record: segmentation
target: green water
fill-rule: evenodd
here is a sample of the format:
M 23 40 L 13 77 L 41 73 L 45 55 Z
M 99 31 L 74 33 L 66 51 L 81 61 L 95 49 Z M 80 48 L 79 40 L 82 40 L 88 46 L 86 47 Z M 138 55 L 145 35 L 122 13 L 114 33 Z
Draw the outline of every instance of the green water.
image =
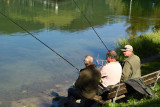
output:
M 70 65 L 31 36 L 6 18 L 0 14 L 0 101 L 11 101 L 38 96 L 44 91 L 50 89 L 55 89 L 55 92 L 61 92 L 63 88 L 56 85 L 63 85 L 67 88 L 71 86 L 78 76 L 77 70 Z M 86 55 L 90 55 L 94 57 L 94 59 L 98 58 L 105 59 L 106 49 L 81 13 L 72 0 L 0 0 L 0 11 L 45 43 L 52 48 L 78 68 L 80 69 L 84 67 L 83 60 Z M 133 35 L 137 36 L 147 32 L 151 32 L 156 29 L 159 29 L 160 25 L 160 4 L 159 0 L 90 0 L 76 0 L 78 5 L 104 42 L 109 49 L 114 49 L 115 43 L 119 38 L 129 38 L 129 35 Z M 25 89 L 28 93 L 23 93 Z

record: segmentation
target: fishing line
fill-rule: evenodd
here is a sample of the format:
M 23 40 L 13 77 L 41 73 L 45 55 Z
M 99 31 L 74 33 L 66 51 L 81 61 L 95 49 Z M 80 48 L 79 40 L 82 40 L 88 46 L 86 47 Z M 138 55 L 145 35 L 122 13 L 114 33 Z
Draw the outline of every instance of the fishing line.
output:
M 92 25 L 88 19 L 83 12 L 84 11 L 81 11 L 80 7 L 78 5 L 75 0 L 73 0 L 75 4 L 78 8 L 79 10 L 86 20 L 95 33 L 100 40 L 107 50 L 108 52 L 109 50 L 101 38 Z
M 23 27 L 21 26 L 10 18 L 1 12 L 0 13 L 2 16 L 3 16 L 16 25 L 26 32 L 37 40 L 49 49 L 53 52 L 60 57 L 65 61 L 68 63 L 77 70 L 80 71 L 80 70 L 71 63 L 57 52 L 43 42 L 39 39 L 33 35 L 33 34 L 28 31 Z

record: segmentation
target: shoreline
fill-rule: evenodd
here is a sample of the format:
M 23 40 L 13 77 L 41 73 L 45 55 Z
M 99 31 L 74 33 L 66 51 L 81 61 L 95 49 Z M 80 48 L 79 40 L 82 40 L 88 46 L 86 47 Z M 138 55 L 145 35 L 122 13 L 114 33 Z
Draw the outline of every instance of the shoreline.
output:
M 27 106 L 36 107 L 49 107 L 54 106 L 52 107 L 57 107 L 60 100 L 65 97 L 67 96 L 67 89 L 68 89 L 67 85 L 63 87 L 62 86 L 59 92 L 59 90 L 55 91 L 54 89 L 50 89 L 43 92 L 38 96 L 40 97 L 31 97 L 22 99 L 15 101 L 0 101 L 0 106 L 1 106 L 5 105 L 3 106 L 18 107 L 23 107 Z M 152 56 L 141 60 L 141 64 L 143 64 L 153 60 L 160 57 L 160 53 L 157 54 Z M 58 97 L 61 99 L 57 100 L 52 100 L 55 98 Z

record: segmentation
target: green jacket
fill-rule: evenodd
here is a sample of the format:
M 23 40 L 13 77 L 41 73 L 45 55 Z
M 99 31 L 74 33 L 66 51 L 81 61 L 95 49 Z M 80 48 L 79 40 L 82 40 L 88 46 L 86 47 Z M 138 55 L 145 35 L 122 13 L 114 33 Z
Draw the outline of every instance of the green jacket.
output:
M 98 69 L 95 65 L 91 65 L 81 70 L 78 78 L 75 83 L 75 87 L 79 90 L 80 90 L 81 95 L 86 98 L 91 99 L 95 96 L 98 88 L 99 80 L 100 82 L 101 76 L 100 71 Z
M 128 57 L 128 58 L 124 60 L 124 64 L 122 72 L 121 81 L 125 81 L 129 79 L 138 78 L 136 77 L 141 77 L 141 70 L 140 69 L 141 65 L 140 58 L 136 55 L 132 54 L 132 55 Z

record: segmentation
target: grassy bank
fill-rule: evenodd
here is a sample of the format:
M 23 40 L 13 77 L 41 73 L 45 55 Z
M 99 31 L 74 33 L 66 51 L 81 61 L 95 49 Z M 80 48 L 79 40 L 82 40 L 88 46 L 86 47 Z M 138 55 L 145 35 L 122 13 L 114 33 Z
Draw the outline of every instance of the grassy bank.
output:
M 153 56 L 159 53 L 160 53 L 160 30 L 152 33 L 145 34 L 137 37 L 132 37 L 131 35 L 130 39 L 119 39 L 116 44 L 116 49 L 115 49 L 118 55 L 118 60 L 124 60 L 124 56 L 122 51 L 120 49 L 124 47 L 125 45 L 129 44 L 133 46 L 133 50 L 135 54 L 139 56 L 141 60 L 145 58 L 147 58 L 151 56 Z M 152 72 L 160 69 L 160 63 L 159 65 L 160 60 L 158 57 L 157 59 L 153 61 L 150 64 L 149 62 L 142 65 L 141 69 L 142 71 L 142 76 Z
M 121 60 L 123 60 L 124 59 L 123 54 L 120 50 L 122 48 L 126 45 L 129 44 L 133 46 L 134 52 L 134 53 L 140 57 L 140 59 L 142 59 L 146 58 L 150 56 L 152 56 L 160 52 L 160 31 L 157 31 L 157 32 L 145 34 L 138 37 L 132 37 L 132 36 L 128 39 L 119 39 L 117 43 L 116 44 L 116 51 L 118 55 L 118 59 Z
M 104 107 L 127 107 L 125 106 L 129 107 L 132 106 L 136 107 L 134 106 L 139 107 L 156 107 L 160 106 L 160 92 L 159 90 L 156 94 L 157 98 L 151 99 L 144 98 L 140 100 L 135 99 L 131 97 L 132 98 L 126 98 L 128 99 L 127 102 L 123 102 L 112 104 L 111 103 L 103 106 Z M 147 74 L 155 71 L 160 70 L 160 65 L 159 61 L 160 63 L 160 58 L 158 58 L 154 60 L 146 63 L 142 64 L 141 71 L 142 69 L 142 75 L 146 75 Z M 160 80 L 158 80 L 158 82 L 156 86 L 153 90 L 156 91 L 160 89 Z
M 132 36 L 129 40 L 123 39 L 119 39 L 119 40 L 116 45 L 116 51 L 118 54 L 118 60 L 124 60 L 124 58 L 123 53 L 119 50 L 122 48 L 126 45 L 129 44 L 133 46 L 134 52 L 134 53 L 140 57 L 140 59 L 143 59 L 154 55 L 160 53 L 160 31 L 158 31 L 153 33 L 147 34 L 145 34 L 141 36 L 133 38 Z M 160 92 L 159 90 L 156 94 L 157 98 L 151 99 L 143 98 L 140 100 L 138 100 L 132 97 L 127 99 L 127 102 L 123 102 L 112 104 L 111 103 L 103 106 L 104 107 L 122 107 L 126 106 L 128 107 L 132 106 L 143 107 L 156 107 L 160 106 Z M 158 58 L 154 60 L 143 64 L 142 65 L 141 67 L 142 75 L 145 75 L 155 71 L 160 70 L 160 58 Z M 160 89 L 160 80 L 158 80 L 158 82 L 156 86 L 153 90 L 156 91 Z

